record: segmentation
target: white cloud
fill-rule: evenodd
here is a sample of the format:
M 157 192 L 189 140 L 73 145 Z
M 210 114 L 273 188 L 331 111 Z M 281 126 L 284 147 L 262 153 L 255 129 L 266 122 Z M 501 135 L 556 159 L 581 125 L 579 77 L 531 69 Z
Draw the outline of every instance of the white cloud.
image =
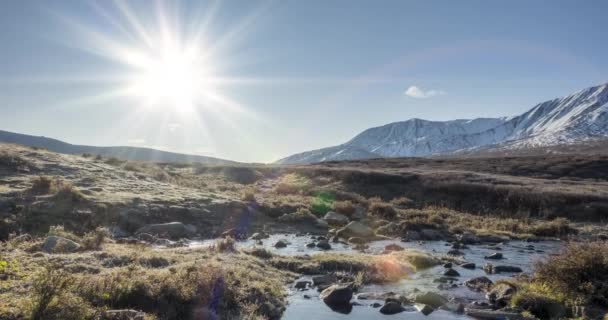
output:
M 446 92 L 442 90 L 430 89 L 425 91 L 425 90 L 420 88 L 416 86 L 411 86 L 405 91 L 405 95 L 406 95 L 413 98 L 420 99 L 424 99 L 447 94 L 446 93 Z
M 181 129 L 182 125 L 179 123 L 170 123 L 167 125 L 170 132 L 174 132 L 180 129 Z

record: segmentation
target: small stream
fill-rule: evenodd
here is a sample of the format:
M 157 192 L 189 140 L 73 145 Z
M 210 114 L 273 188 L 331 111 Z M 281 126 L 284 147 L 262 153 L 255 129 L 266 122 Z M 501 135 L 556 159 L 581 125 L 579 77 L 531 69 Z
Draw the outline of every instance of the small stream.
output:
M 475 277 L 486 276 L 493 281 L 513 276 L 513 273 L 487 274 L 480 268 L 487 263 L 514 266 L 520 267 L 525 272 L 530 272 L 534 262 L 555 252 L 563 245 L 557 241 L 545 241 L 532 243 L 521 241 L 511 241 L 494 246 L 490 245 L 470 245 L 466 248 L 461 250 L 464 254 L 463 259 L 476 264 L 476 269 L 472 270 L 462 268 L 454 264 L 453 268 L 460 273 L 455 288 L 439 289 L 436 280 L 442 276 L 444 269 L 441 265 L 415 273 L 408 278 L 395 283 L 376 285 L 368 285 L 359 290 L 358 294 L 370 292 L 377 293 L 393 292 L 406 295 L 416 290 L 437 292 L 449 298 L 454 297 L 463 298 L 469 301 L 484 300 L 484 293 L 472 291 L 463 285 L 464 281 Z M 314 287 L 302 292 L 289 285 L 289 302 L 283 318 L 288 320 L 335 319 L 371 319 L 400 318 L 404 316 L 413 319 L 469 319 L 469 317 L 441 310 L 437 310 L 427 316 L 411 308 L 397 315 L 382 315 L 378 309 L 370 306 L 375 302 L 383 303 L 383 301 L 371 300 L 360 300 L 354 297 L 355 304 L 349 314 L 342 314 L 333 311 L 319 300 L 319 293 Z M 291 234 L 273 234 L 260 245 L 256 245 L 254 241 L 249 240 L 236 243 L 238 248 L 262 247 L 276 254 L 290 256 L 312 254 L 326 252 L 318 248 L 307 248 L 306 244 L 311 242 L 311 236 L 298 236 Z M 443 241 L 413 242 L 403 242 L 399 240 L 382 240 L 368 243 L 369 248 L 363 252 L 370 254 L 381 254 L 387 244 L 396 244 L 407 249 L 414 249 L 440 256 L 445 255 L 451 248 L 451 244 Z M 328 252 L 336 252 L 357 254 L 362 252 L 353 249 L 350 245 L 341 243 L 331 243 L 332 249 Z M 208 246 L 213 244 L 215 240 L 191 242 L 191 247 Z M 486 260 L 484 257 L 496 252 L 502 253 L 504 258 L 500 260 Z M 273 246 L 279 240 L 287 240 L 287 247 L 278 249 Z M 309 276 L 301 279 L 310 279 Z

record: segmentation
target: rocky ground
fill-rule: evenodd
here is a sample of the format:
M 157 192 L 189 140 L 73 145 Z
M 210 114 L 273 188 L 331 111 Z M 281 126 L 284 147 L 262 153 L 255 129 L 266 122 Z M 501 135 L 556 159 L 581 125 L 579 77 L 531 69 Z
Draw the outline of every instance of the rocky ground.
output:
M 453 314 L 464 313 L 477 318 L 539 318 L 589 316 L 600 317 L 606 301 L 596 297 L 606 292 L 605 277 L 597 273 L 593 281 L 603 285 L 581 288 L 581 295 L 547 294 L 553 283 L 532 273 L 511 281 L 490 282 L 482 277 L 456 281 L 458 271 L 471 268 L 462 251 L 517 240 L 533 242 L 551 240 L 597 244 L 600 257 L 593 270 L 606 270 L 608 262 L 602 254 L 608 234 L 601 219 L 606 183 L 602 178 L 580 178 L 590 162 L 584 162 L 566 178 L 555 182 L 553 178 L 468 171 L 462 163 L 457 171 L 452 163 L 442 171 L 439 163 L 412 165 L 394 164 L 335 164 L 295 167 L 251 166 L 247 167 L 136 163 L 87 155 L 63 155 L 28 147 L 0 144 L 0 319 L 151 319 L 280 318 L 288 305 L 290 289 L 319 290 L 319 301 L 337 312 L 349 312 L 365 286 L 398 282 L 410 273 L 444 265 L 444 274 L 438 278 L 443 286 L 457 285 L 485 293 L 480 302 L 446 297 L 436 292 L 374 292 L 379 314 L 396 314 L 415 307 L 424 315 L 442 307 Z M 276 233 L 306 236 L 305 255 L 283 255 L 280 249 L 291 245 L 282 239 L 268 243 Z M 515 275 L 521 271 L 501 260 L 499 249 L 486 257 L 487 266 L 471 266 L 490 274 L 504 272 Z M 551 210 L 554 198 L 567 199 L 569 209 L 577 207 L 587 199 L 594 200 L 577 222 L 566 219 L 575 213 L 559 214 Z M 414 244 L 439 242 L 446 243 L 446 254 L 409 248 Z M 529 186 L 535 194 L 552 194 L 541 198 L 524 198 Z M 395 241 L 378 252 L 373 250 L 375 243 Z M 192 246 L 206 239 L 214 239 L 211 246 Z M 463 196 L 473 187 L 480 192 Z M 462 177 L 460 184 L 446 183 Z M 487 208 L 464 212 L 468 208 Z

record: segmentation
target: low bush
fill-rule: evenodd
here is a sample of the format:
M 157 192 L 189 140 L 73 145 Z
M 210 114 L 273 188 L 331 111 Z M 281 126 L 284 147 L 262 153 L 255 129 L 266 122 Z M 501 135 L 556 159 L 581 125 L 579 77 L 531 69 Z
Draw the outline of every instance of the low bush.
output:
M 335 201 L 333 204 L 333 210 L 339 213 L 350 217 L 355 211 L 355 207 L 351 201 L 349 200 L 345 200 L 347 201 Z
M 369 211 L 372 215 L 383 219 L 390 220 L 394 219 L 397 215 L 397 211 L 395 209 L 391 204 L 380 201 L 379 201 L 373 200 L 375 201 L 370 202 L 369 209 Z
M 294 173 L 290 173 L 285 175 L 281 177 L 275 188 L 275 192 L 279 194 L 302 194 L 308 192 L 311 186 L 309 179 L 303 176 Z
M 255 189 L 252 187 L 248 187 L 241 190 L 241 200 L 243 201 L 250 202 L 254 202 L 256 201 L 255 194 Z

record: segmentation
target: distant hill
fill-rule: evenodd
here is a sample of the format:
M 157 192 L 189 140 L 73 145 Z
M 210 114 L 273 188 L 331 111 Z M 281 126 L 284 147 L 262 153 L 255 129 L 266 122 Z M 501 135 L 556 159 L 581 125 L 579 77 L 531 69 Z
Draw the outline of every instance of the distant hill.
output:
M 416 119 L 392 123 L 378 127 L 367 129 L 346 143 L 337 146 L 300 153 L 282 159 L 277 162 L 283 164 L 312 163 L 333 160 L 333 156 L 342 151 L 357 150 L 357 152 L 344 152 L 339 160 L 350 160 L 370 158 L 374 153 L 378 157 L 425 157 L 439 155 L 471 153 L 488 149 L 506 154 L 513 152 L 523 152 L 527 149 L 563 145 L 579 144 L 591 140 L 608 139 L 608 83 L 579 91 L 567 96 L 540 103 L 521 115 L 507 118 L 481 118 L 469 120 L 435 121 Z
M 75 145 L 51 138 L 16 133 L 0 130 L 0 142 L 17 144 L 44 148 L 55 152 L 67 154 L 81 154 L 86 153 L 108 157 L 115 157 L 122 160 L 160 162 L 194 162 L 206 164 L 237 164 L 238 162 L 211 157 L 183 154 L 164 151 L 148 148 L 123 146 L 109 147 L 104 147 L 80 145 Z

